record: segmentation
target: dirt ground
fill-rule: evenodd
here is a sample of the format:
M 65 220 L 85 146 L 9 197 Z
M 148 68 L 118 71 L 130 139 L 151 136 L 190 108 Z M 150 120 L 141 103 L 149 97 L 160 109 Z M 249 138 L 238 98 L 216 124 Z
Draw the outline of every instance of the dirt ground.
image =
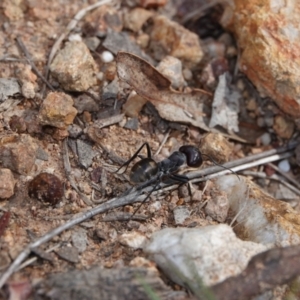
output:
M 98 205 L 97 199 L 108 200 L 121 195 L 132 186 L 128 176 L 130 171 L 124 174 L 115 173 L 121 163 L 129 159 L 144 142 L 148 142 L 154 154 L 163 143 L 161 151 L 154 157 L 156 161 L 161 161 L 181 145 L 191 144 L 198 146 L 206 132 L 194 126 L 174 121 L 168 121 L 160 117 L 153 105 L 148 103 L 133 119 L 126 114 L 121 120 L 103 128 L 92 138 L 89 130 L 97 120 L 122 113 L 122 107 L 129 92 L 120 88 L 117 99 L 101 100 L 105 87 L 117 77 L 114 63 L 102 63 L 100 55 L 104 49 L 101 45 L 91 53 L 100 74 L 105 75 L 103 80 L 98 79 L 97 84 L 87 91 L 81 92 L 65 90 L 50 74 L 48 81 L 55 91 L 67 93 L 74 99 L 82 95 L 92 96 L 98 106 L 97 111 L 85 111 L 78 113 L 73 122 L 80 128 L 81 132 L 76 138 L 70 137 L 68 143 L 64 137 L 69 134 L 67 129 L 56 129 L 52 126 L 40 124 L 37 117 L 42 104 L 50 90 L 38 75 L 34 85 L 35 96 L 31 99 L 20 95 L 13 98 L 19 100 L 7 109 L 2 109 L 0 116 L 1 144 L 9 136 L 14 135 L 12 116 L 23 116 L 23 111 L 34 116 L 26 118 L 27 128 L 22 134 L 31 136 L 42 153 L 37 156 L 32 170 L 23 174 L 13 171 L 15 183 L 14 195 L 0 201 L 0 217 L 9 212 L 9 222 L 0 224 L 0 273 L 4 271 L 27 245 L 80 213 Z M 142 250 L 129 247 L 124 233 L 138 232 L 147 237 L 161 228 L 181 226 L 186 227 L 198 227 L 211 224 L 218 224 L 216 220 L 206 215 L 203 204 L 207 199 L 204 193 L 202 201 L 189 201 L 184 187 L 157 195 L 151 195 L 150 200 L 139 209 L 135 219 L 126 222 L 126 215 L 135 211 L 139 204 L 128 205 L 98 215 L 57 235 L 28 257 L 36 259 L 13 274 L 9 280 L 17 283 L 25 281 L 35 283 L 44 279 L 49 275 L 76 270 L 86 270 L 93 266 L 115 269 L 124 266 L 144 266 L 137 258 L 146 257 Z M 45 68 L 54 43 L 78 11 L 94 3 L 94 0 L 82 1 L 62 0 L 58 1 L 34 0 L 13 1 L 5 0 L 0 5 L 0 24 L 1 28 L 0 43 L 0 78 L 17 78 L 30 66 L 16 38 L 21 39 L 39 72 L 45 76 Z M 259 139 L 268 130 L 257 125 L 260 116 L 255 107 L 260 106 L 263 111 L 276 115 L 280 110 L 269 98 L 260 102 L 252 100 L 257 92 L 244 75 L 239 74 L 235 85 L 245 97 L 241 107 L 241 113 L 239 138 L 230 138 L 228 144 L 231 150 L 226 159 L 232 160 L 263 151 L 282 144 L 286 139 L 273 131 L 270 135 L 270 143 L 264 145 Z M 62 182 L 64 194 L 59 204 L 44 203 L 28 195 L 28 187 L 33 178 L 43 172 L 55 174 Z M 201 36 L 217 40 L 225 31 L 211 20 L 218 14 L 218 8 L 200 19 L 199 24 L 189 23 L 190 30 L 201 27 L 203 32 L 195 32 Z M 93 36 L 93 19 L 88 12 L 71 33 L 85 38 Z M 191 79 L 187 80 L 189 88 L 205 88 L 201 71 L 210 58 L 205 58 L 200 67 L 194 69 Z M 177 225 L 173 212 L 175 208 L 183 205 L 188 207 L 190 215 L 182 224 Z M 114 6 L 116 11 L 123 15 L 137 6 L 139 1 L 125 1 Z M 271 193 L 278 191 L 278 186 L 261 178 L 258 183 Z M 236 55 L 225 54 L 229 72 L 235 69 Z M 82 157 L 72 150 L 78 139 L 84 142 Z M 147 9 L 157 13 L 168 12 L 169 6 L 160 9 L 155 4 Z M 185 290 L 163 277 L 166 283 L 176 290 Z M 201 191 L 205 184 L 199 183 L 194 185 L 194 190 Z M 133 41 L 142 36 L 140 32 L 130 34 Z M 92 155 L 92 162 L 85 167 L 83 161 Z M 66 155 L 70 162 L 69 174 L 65 164 Z M 153 49 L 145 48 L 145 52 L 151 56 Z M 74 181 L 79 190 L 75 191 L 70 178 Z M 102 42 L 106 34 L 104 21 Z M 213 164 L 206 161 L 200 168 Z M 232 218 L 229 213 L 226 223 L 230 223 Z M 29 74 L 34 77 L 35 70 L 31 70 Z M 214 93 L 215 86 L 207 92 Z M 230 47 L 236 47 L 233 39 Z M 82 195 L 87 196 L 88 202 L 84 200 Z M 68 154 L 64 145 L 68 144 Z M 297 178 L 296 170 L 293 175 Z

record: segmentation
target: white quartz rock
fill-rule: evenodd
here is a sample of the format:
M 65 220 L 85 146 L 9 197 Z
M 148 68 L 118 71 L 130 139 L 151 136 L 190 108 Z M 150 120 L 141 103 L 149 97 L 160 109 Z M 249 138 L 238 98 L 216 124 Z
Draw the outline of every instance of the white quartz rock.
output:
M 194 291 L 198 288 L 201 282 L 207 285 L 213 285 L 222 281 L 229 277 L 239 274 L 247 265 L 251 257 L 266 250 L 266 246 L 256 243 L 243 241 L 236 237 L 231 227 L 224 224 L 208 226 L 198 228 L 167 228 L 153 234 L 150 240 L 144 247 L 144 251 L 149 254 L 156 263 L 174 282 L 187 287 Z

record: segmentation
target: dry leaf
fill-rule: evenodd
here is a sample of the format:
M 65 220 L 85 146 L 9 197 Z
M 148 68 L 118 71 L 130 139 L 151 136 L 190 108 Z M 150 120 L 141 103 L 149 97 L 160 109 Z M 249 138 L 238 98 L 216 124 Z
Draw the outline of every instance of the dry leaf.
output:
M 207 131 L 211 130 L 207 127 L 208 121 L 206 114 L 210 114 L 209 108 L 205 104 L 210 96 L 208 92 L 196 89 L 189 93 L 183 93 L 175 91 L 171 89 L 171 82 L 146 61 L 132 54 L 125 52 L 119 52 L 117 56 L 117 71 L 119 78 L 131 86 L 136 92 L 138 94 L 152 103 L 158 111 L 160 116 L 165 119 L 174 122 L 187 123 Z

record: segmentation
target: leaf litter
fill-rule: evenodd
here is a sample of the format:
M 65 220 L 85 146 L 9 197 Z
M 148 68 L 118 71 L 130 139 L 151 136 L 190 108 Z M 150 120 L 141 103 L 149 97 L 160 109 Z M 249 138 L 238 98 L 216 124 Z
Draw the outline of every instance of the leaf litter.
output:
M 208 123 L 209 109 L 208 103 L 211 96 L 208 92 L 196 89 L 195 89 L 188 93 L 177 92 L 171 88 L 171 82 L 151 65 L 144 60 L 130 53 L 124 52 L 119 52 L 116 59 L 117 63 L 117 71 L 119 78 L 134 88 L 137 94 L 138 94 L 152 103 L 158 111 L 160 116 L 165 119 L 172 122 L 181 122 L 187 124 L 189 124 L 207 131 L 209 131 Z

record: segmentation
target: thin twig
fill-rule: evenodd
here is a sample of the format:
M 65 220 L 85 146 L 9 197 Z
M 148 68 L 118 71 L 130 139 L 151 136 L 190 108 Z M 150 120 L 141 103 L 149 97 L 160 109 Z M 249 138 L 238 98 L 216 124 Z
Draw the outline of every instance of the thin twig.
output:
M 48 81 L 39 71 L 35 65 L 30 54 L 29 53 L 26 47 L 21 38 L 22 37 L 17 37 L 16 40 L 20 48 L 23 52 L 25 56 L 27 61 L 31 66 L 34 71 L 37 75 L 47 86 L 47 87 L 53 91 L 55 91 L 55 90 Z
M 21 264 L 17 270 L 18 271 L 26 267 L 34 262 L 39 258 L 35 257 L 32 257 L 34 258 L 31 258 L 26 261 L 22 264 Z M 46 250 L 45 252 L 48 253 L 53 252 L 51 251 L 55 250 L 60 247 L 60 244 L 57 244 L 52 247 Z
M 224 164 L 225 167 L 229 168 L 233 168 L 239 166 L 241 166 L 247 163 L 256 161 L 265 158 L 267 158 L 265 162 L 263 163 L 268 163 L 268 157 L 270 157 L 276 154 L 279 154 L 284 153 L 290 150 L 292 150 L 297 147 L 296 146 L 300 144 L 300 141 L 295 140 L 290 142 L 286 145 L 279 148 L 266 151 L 256 154 L 247 156 L 243 158 L 232 161 Z M 202 174 L 203 170 L 197 171 L 192 173 L 190 179 L 191 179 L 195 178 L 193 176 L 197 177 L 206 175 L 220 171 L 223 169 L 217 166 L 212 167 L 205 170 L 209 170 L 209 173 Z M 274 161 L 276 160 L 271 160 Z
M 293 155 L 293 152 L 288 152 L 286 151 L 294 149 L 299 142 L 293 142 L 288 145 L 277 149 L 276 149 L 249 156 L 236 160 L 226 163 L 222 166 L 224 166 L 231 169 L 236 172 L 249 168 L 263 164 L 269 163 L 274 161 L 289 157 Z M 198 178 L 199 176 L 203 176 L 211 174 L 218 172 L 222 169 L 222 175 L 231 172 L 227 170 L 224 170 L 220 167 L 214 165 L 213 167 L 202 170 L 189 173 L 189 179 Z M 280 154 L 283 153 L 283 155 Z
M 284 180 L 283 179 L 283 178 L 275 174 L 268 176 L 267 175 L 265 172 L 247 171 L 243 171 L 242 174 L 246 176 L 250 176 L 265 179 L 269 179 L 277 181 L 281 184 L 285 185 L 288 188 L 293 192 L 298 195 L 300 196 L 300 190 L 294 186 Z
M 166 142 L 169 136 L 171 130 L 169 129 L 165 135 L 162 142 L 161 143 L 159 147 L 155 153 L 154 156 L 158 155 L 160 152 L 162 148 Z
M 59 37 L 54 44 L 50 52 L 46 70 L 46 76 L 44 76 L 48 79 L 50 66 L 62 42 L 67 36 L 76 26 L 81 19 L 90 11 L 93 10 L 98 7 L 107 4 L 108 4 L 113 2 L 110 0 L 102 0 L 85 8 L 79 11 L 69 23 L 64 31 Z

